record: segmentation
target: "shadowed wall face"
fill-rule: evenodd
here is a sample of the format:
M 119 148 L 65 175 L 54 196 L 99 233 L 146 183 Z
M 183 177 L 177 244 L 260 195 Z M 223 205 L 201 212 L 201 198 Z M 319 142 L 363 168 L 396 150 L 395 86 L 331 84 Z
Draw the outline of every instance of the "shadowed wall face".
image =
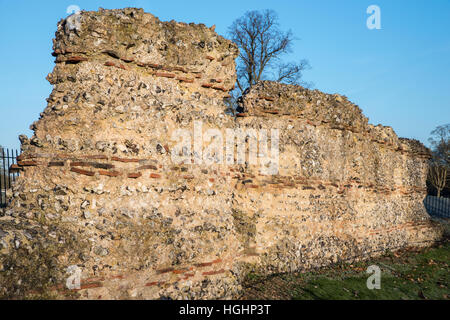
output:
M 428 150 L 416 142 L 398 138 L 391 128 L 369 125 L 361 110 L 343 97 L 270 82 L 260 82 L 242 98 L 243 112 L 236 118 L 225 115 L 225 101 L 236 80 L 234 59 L 239 55 L 236 46 L 203 25 L 159 21 L 156 17 L 136 8 L 82 13 L 60 21 L 54 43 L 55 68 L 47 79 L 55 86 L 40 119 L 32 125 L 34 137 L 21 137 L 23 152 L 18 163 L 23 172 L 13 189 L 14 198 L 1 222 L 2 252 L 14 264 L 23 263 L 21 278 L 32 288 L 30 273 L 36 273 L 31 262 L 40 260 L 37 248 L 46 248 L 48 270 L 39 282 L 48 281 L 50 285 L 44 289 L 59 295 L 76 294 L 80 298 L 230 298 L 239 294 L 241 280 L 251 269 L 266 273 L 302 270 L 356 257 L 362 258 L 409 245 L 426 245 L 440 237 L 440 231 L 430 223 L 423 206 Z M 172 138 L 177 130 L 187 130 L 196 144 L 194 123 L 202 123 L 201 135 L 211 128 L 225 137 L 227 130 L 279 129 L 279 171 L 273 175 L 261 174 L 260 166 L 250 164 L 196 163 L 195 147 L 186 151 L 193 159 L 180 164 L 173 161 L 173 149 L 179 141 Z M 78 290 L 62 291 L 64 286 L 75 266 L 81 270 L 81 286 Z M 3 270 L 0 280 L 6 282 L 14 278 Z M 200 149 L 208 148 L 209 141 L 200 140 Z

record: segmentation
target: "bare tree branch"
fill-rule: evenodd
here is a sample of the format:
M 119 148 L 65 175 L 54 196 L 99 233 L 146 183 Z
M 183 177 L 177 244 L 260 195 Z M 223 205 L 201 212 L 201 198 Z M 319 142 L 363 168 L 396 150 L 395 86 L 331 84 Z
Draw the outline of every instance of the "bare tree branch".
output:
M 436 127 L 431 133 L 431 138 L 430 136 L 429 141 L 433 149 L 433 158 L 437 161 L 446 166 L 450 170 L 450 124 L 446 124 L 441 126 Z
M 441 191 L 445 188 L 448 181 L 448 171 L 447 167 L 439 164 L 434 163 L 430 165 L 428 177 L 429 177 L 429 181 L 432 185 L 432 186 L 436 188 L 437 192 L 437 197 L 440 197 L 441 193 Z
M 428 181 L 437 191 L 437 196 L 440 197 L 441 191 L 447 187 L 450 179 L 450 123 L 445 125 L 439 126 L 431 132 L 431 137 L 429 141 L 432 147 L 432 159 L 430 163 L 429 171 L 428 176 Z
M 310 67 L 308 61 L 303 60 L 298 63 L 288 62 L 290 63 L 280 63 L 278 66 L 277 72 L 275 76 L 276 81 L 280 82 L 284 82 L 290 84 L 298 84 L 301 80 L 302 76 L 302 72 Z
M 273 80 L 291 84 L 307 84 L 301 81 L 303 75 L 302 72 L 309 68 L 309 64 L 306 60 L 302 60 L 298 63 L 283 63 L 280 58 L 285 54 L 291 52 L 294 39 L 291 31 L 284 32 L 279 29 L 278 18 L 277 14 L 272 10 L 266 10 L 262 11 L 248 11 L 244 15 L 233 22 L 229 29 L 229 34 L 232 40 L 237 44 L 240 49 L 237 71 L 237 86 L 241 92 L 263 79 Z

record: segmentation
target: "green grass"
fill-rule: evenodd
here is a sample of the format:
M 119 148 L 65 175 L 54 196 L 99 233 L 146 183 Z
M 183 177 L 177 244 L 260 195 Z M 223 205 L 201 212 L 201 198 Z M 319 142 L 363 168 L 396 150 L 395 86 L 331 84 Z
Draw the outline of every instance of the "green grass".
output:
M 394 254 L 390 253 L 382 257 L 352 264 L 343 264 L 311 272 L 275 275 L 268 277 L 252 274 L 247 278 L 245 285 L 246 289 L 243 299 L 267 299 L 330 300 L 395 300 L 450 299 L 450 242 L 446 241 L 434 247 L 420 250 L 409 249 Z M 381 289 L 368 290 L 366 283 L 367 279 L 371 274 L 366 274 L 367 266 L 376 265 L 381 268 Z

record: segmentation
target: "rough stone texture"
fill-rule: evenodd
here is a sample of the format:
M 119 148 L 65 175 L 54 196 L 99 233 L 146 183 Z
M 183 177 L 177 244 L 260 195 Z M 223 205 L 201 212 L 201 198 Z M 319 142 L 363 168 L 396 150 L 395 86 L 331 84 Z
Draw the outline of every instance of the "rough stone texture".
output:
M 236 81 L 234 60 L 238 53 L 236 46 L 204 25 L 164 22 L 141 10 L 129 9 L 82 12 L 79 27 L 73 28 L 64 20 L 59 22 L 54 43 L 55 68 L 48 78 L 54 87 L 41 118 L 31 126 L 34 131 L 32 139 L 20 136 L 23 151 L 18 163 L 21 174 L 12 191 L 13 200 L 0 220 L 0 296 L 13 297 L 35 294 L 53 297 L 69 297 L 89 299 L 178 298 L 232 298 L 239 295 L 241 280 L 250 269 L 265 273 L 303 270 L 344 260 L 359 259 L 407 246 L 425 246 L 440 238 L 441 230 L 430 222 L 422 203 L 425 193 L 425 177 L 429 152 L 420 142 L 398 138 L 391 128 L 369 125 L 361 110 L 344 97 L 271 82 L 260 82 L 241 98 L 242 113 L 235 118 L 225 114 L 225 99 Z M 223 133 L 227 128 L 280 129 L 280 169 L 278 175 L 262 175 L 256 165 L 223 165 L 173 164 L 170 153 L 177 142 L 171 139 L 173 131 L 183 128 L 193 131 L 193 121 L 203 121 L 203 130 L 216 127 Z M 64 290 L 68 266 L 77 265 L 82 269 L 81 290 Z

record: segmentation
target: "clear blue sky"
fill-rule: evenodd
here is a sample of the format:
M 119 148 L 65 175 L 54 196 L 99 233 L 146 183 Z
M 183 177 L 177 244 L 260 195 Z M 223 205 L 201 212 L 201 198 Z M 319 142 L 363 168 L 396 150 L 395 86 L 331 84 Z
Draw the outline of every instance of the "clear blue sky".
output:
M 289 60 L 307 58 L 313 67 L 305 75 L 305 80 L 314 82 L 315 88 L 330 93 L 340 93 L 348 96 L 350 100 L 359 105 L 371 123 L 392 126 L 399 136 L 418 139 L 426 143 L 431 130 L 437 126 L 450 122 L 450 0 L 424 1 L 391 0 L 299 1 L 230 0 L 222 1 L 149 1 L 96 1 L 92 0 L 24 1 L 0 0 L 0 37 L 1 41 L 0 60 L 0 145 L 19 148 L 18 134 L 24 133 L 31 137 L 29 125 L 39 118 L 39 114 L 44 108 L 52 86 L 44 79 L 54 66 L 54 59 L 51 55 L 52 40 L 58 20 L 67 16 L 66 10 L 69 5 L 77 5 L 84 10 L 96 10 L 100 7 L 107 8 L 140 7 L 164 20 L 204 23 L 208 26 L 215 24 L 217 32 L 224 35 L 234 19 L 251 9 L 274 9 L 279 15 L 282 28 L 291 30 L 300 40 L 295 43 L 294 51 Z M 374 4 L 381 8 L 381 30 L 370 30 L 366 27 L 367 7 Z

